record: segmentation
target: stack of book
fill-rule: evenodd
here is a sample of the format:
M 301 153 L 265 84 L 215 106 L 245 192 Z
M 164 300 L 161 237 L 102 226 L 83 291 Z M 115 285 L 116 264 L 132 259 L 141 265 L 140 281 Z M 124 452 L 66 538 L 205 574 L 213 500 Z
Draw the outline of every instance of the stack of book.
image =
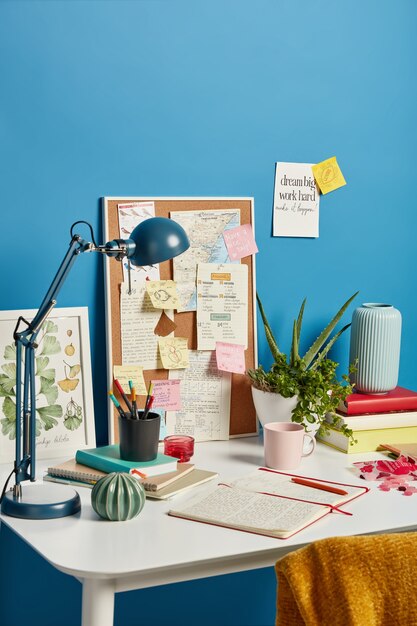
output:
M 412 443 L 417 442 L 417 392 L 399 386 L 386 394 L 370 394 L 354 393 L 348 396 L 345 402 L 341 404 L 335 414 L 329 414 L 326 419 L 332 425 L 328 433 L 318 433 L 317 439 L 346 453 L 354 453 L 374 451 L 383 443 Z M 353 431 L 354 444 L 340 429 L 343 424 Z
M 210 471 L 197 469 L 193 464 L 180 463 L 175 459 L 161 453 L 151 462 L 130 462 L 120 459 L 119 445 L 111 445 L 98 448 L 77 451 L 75 458 L 58 465 L 49 467 L 43 480 L 92 488 L 100 478 L 111 472 L 128 472 L 143 484 L 147 497 L 155 499 L 166 499 L 176 494 L 215 478 L 218 474 Z

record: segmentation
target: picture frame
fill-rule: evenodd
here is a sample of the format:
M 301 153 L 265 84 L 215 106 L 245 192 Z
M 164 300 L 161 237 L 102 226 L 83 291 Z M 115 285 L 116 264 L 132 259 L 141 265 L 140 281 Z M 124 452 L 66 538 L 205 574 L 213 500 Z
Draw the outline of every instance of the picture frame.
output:
M 36 440 L 36 454 L 38 459 L 54 458 L 74 455 L 77 450 L 96 446 L 89 332 L 88 307 L 54 308 L 43 323 L 37 339 L 38 346 L 35 353 L 36 405 L 37 431 Z M 13 334 L 17 321 L 20 316 L 29 321 L 36 315 L 37 310 L 0 311 L 0 463 L 8 463 L 15 459 L 15 413 L 16 353 Z

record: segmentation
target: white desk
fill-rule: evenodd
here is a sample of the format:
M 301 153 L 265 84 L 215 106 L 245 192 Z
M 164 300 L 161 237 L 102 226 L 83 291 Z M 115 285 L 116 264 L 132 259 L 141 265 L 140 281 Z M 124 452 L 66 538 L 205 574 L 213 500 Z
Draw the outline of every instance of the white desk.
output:
M 378 490 L 375 483 L 366 483 L 372 491 L 346 506 L 353 516 L 347 516 L 335 513 L 330 515 L 288 540 L 279 540 L 170 517 L 166 513 L 175 504 L 201 491 L 213 488 L 215 481 L 168 501 L 147 501 L 143 511 L 137 518 L 128 522 L 106 522 L 98 518 L 90 506 L 90 489 L 78 488 L 82 501 L 82 511 L 78 515 L 55 520 L 33 521 L 2 516 L 2 521 L 29 545 L 57 569 L 78 578 L 83 584 L 82 626 L 109 626 L 113 624 L 114 594 L 118 592 L 271 566 L 286 553 L 318 539 L 334 536 L 415 530 L 417 526 L 415 496 L 405 497 L 397 492 L 382 493 Z M 223 442 L 197 443 L 194 461 L 198 467 L 219 472 L 222 481 L 247 474 L 263 463 L 263 450 L 260 438 L 253 437 Z M 304 459 L 297 473 L 321 478 L 364 485 L 349 469 L 353 461 L 377 458 L 377 453 L 346 455 L 319 444 L 314 454 Z M 2 466 L 0 475 L 1 485 L 11 467 Z M 40 477 L 51 461 L 38 463 Z

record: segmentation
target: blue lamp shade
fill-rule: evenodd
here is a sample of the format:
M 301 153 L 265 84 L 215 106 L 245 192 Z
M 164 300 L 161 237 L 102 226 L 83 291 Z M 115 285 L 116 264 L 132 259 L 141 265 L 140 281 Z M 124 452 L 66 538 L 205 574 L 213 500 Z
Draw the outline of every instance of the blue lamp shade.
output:
M 152 265 L 170 259 L 179 255 L 189 248 L 190 244 L 188 237 L 181 225 L 171 219 L 160 217 L 155 217 L 142 221 L 132 232 L 128 241 L 130 244 L 133 240 L 134 246 L 128 246 L 128 257 L 133 265 L 138 266 Z

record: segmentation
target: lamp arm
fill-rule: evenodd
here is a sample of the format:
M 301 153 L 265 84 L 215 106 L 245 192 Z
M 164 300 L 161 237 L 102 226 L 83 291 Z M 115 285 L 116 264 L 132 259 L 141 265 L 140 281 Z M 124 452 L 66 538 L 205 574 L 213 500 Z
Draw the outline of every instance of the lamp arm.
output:
M 15 464 L 14 468 L 15 478 L 14 495 L 18 496 L 21 488 L 20 483 L 26 480 L 35 481 L 36 443 L 36 401 L 35 378 L 35 351 L 37 347 L 36 340 L 43 323 L 56 303 L 57 296 L 77 256 L 81 253 L 97 249 L 95 245 L 85 241 L 78 235 L 73 235 L 68 250 L 33 320 L 29 322 L 22 317 L 19 317 L 14 333 L 14 337 L 16 348 L 16 431 Z M 24 370 L 22 374 L 22 358 L 24 362 Z M 22 397 L 22 378 L 23 380 L 23 400 Z M 21 329 L 23 323 L 25 328 Z

